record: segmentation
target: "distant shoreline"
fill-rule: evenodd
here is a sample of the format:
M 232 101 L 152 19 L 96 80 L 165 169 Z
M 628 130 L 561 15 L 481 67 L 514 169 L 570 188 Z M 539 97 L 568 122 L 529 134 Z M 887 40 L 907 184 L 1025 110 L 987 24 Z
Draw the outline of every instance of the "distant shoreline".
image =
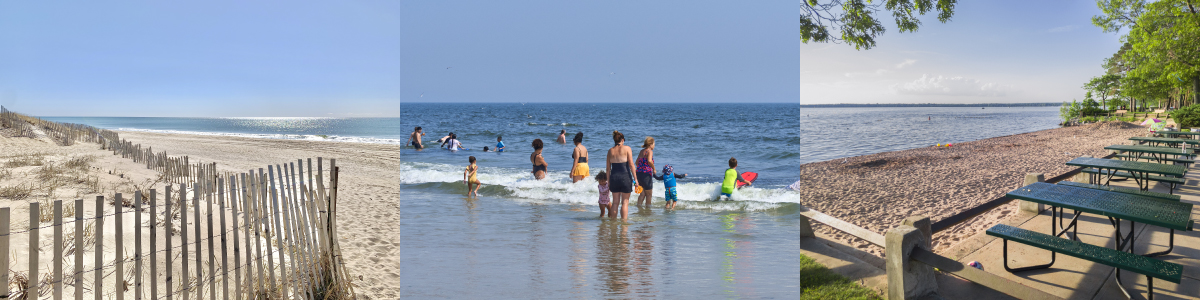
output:
M 801 104 L 801 108 L 847 108 L 870 107 L 1057 107 L 1062 105 L 1062 103 L 1055 103 L 1051 102 L 1049 103 L 985 103 L 963 104 L 948 104 L 926 103 L 901 103 L 885 104 L 883 103 L 871 104 Z

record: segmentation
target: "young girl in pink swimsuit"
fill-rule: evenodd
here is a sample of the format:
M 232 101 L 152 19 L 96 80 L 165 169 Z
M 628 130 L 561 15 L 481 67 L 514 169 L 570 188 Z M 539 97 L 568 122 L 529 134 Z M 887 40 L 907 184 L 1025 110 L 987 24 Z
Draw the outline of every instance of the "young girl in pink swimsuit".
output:
M 598 204 L 600 209 L 600 217 L 605 216 L 606 211 L 611 210 L 610 197 L 610 193 L 608 185 L 607 174 L 602 170 L 595 178 L 598 183 L 598 187 L 600 195 Z

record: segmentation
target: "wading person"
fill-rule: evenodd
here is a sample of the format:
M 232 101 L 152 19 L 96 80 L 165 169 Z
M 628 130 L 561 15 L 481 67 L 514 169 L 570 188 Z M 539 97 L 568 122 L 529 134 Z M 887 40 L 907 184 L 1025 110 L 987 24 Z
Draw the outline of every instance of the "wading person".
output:
M 546 162 L 542 156 L 543 142 L 539 139 L 535 139 L 532 143 L 532 145 L 535 150 L 530 156 L 530 160 L 533 166 L 532 172 L 536 180 L 540 180 L 545 178 L 547 169 L 547 165 Z
M 609 189 L 612 194 L 613 205 L 610 209 L 609 218 L 615 218 L 618 206 L 620 210 L 620 217 L 627 220 L 629 198 L 634 186 L 637 182 L 632 173 L 634 168 L 633 163 L 632 150 L 627 146 L 623 145 L 625 140 L 623 134 L 614 130 L 613 135 L 615 146 L 608 150 L 606 161 L 606 172 L 609 177 Z
M 570 174 L 573 183 L 577 182 L 590 175 L 588 161 L 588 155 L 587 148 L 582 145 L 583 137 L 583 133 L 578 131 L 573 140 L 575 147 L 572 153 L 572 160 L 573 162 Z

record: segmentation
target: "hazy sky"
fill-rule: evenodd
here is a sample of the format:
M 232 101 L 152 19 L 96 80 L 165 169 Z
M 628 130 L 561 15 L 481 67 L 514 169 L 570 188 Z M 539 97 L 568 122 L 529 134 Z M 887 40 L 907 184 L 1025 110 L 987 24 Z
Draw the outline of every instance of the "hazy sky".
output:
M 23 113 L 46 116 L 397 116 L 400 87 L 400 5 L 395 1 L 68 1 L 0 1 L 0 104 Z
M 1102 62 L 1120 47 L 1119 34 L 1105 33 L 1090 23 L 1090 17 L 1100 13 L 1094 1 L 1033 1 L 985 0 L 959 2 L 951 22 L 942 25 L 931 15 L 924 18 L 919 32 L 901 34 L 895 30 L 894 21 L 885 22 L 889 31 L 877 41 L 879 47 L 860 52 L 845 44 L 805 44 L 801 46 L 801 104 L 838 103 L 965 103 L 1060 102 L 1083 98 L 1085 91 L 1080 87 L 1092 77 L 1103 74 Z
M 495 1 L 452 2 L 446 1 L 404 1 L 401 5 L 402 42 L 401 101 L 445 102 L 797 102 L 799 97 L 799 43 L 798 24 L 799 0 L 773 1 Z

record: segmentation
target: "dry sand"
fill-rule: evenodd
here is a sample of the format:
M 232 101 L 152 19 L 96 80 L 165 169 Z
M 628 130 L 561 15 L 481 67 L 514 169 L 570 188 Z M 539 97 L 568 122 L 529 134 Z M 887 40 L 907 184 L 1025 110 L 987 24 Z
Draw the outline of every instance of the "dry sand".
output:
M 340 243 L 350 276 L 363 278 L 354 282 L 358 296 L 369 299 L 391 299 L 399 297 L 399 185 L 396 177 L 399 163 L 399 146 L 358 143 L 244 138 L 237 137 L 131 132 L 122 131 L 120 137 L 152 148 L 156 151 L 164 151 L 173 156 L 189 156 L 190 162 L 216 162 L 220 171 L 245 172 L 251 169 L 263 168 L 271 164 L 281 164 L 302 159 L 321 157 L 336 159 L 340 169 L 337 214 L 337 230 L 342 239 Z
M 398 182 L 395 178 L 399 157 L 399 146 L 337 142 L 323 142 L 135 132 L 120 132 L 122 138 L 151 147 L 157 152 L 165 151 L 172 156 L 189 156 L 192 163 L 216 162 L 219 171 L 243 172 L 276 164 L 293 162 L 297 159 L 322 157 L 336 159 L 341 171 L 339 180 L 338 227 L 344 258 L 350 275 L 360 279 L 354 281 L 358 295 L 364 299 L 391 299 L 399 296 Z M 95 196 L 102 195 L 111 200 L 114 193 L 124 193 L 128 199 L 138 187 L 154 186 L 161 188 L 158 173 L 130 160 L 100 149 L 98 144 L 81 142 L 71 146 L 61 146 L 46 138 L 11 137 L 15 132 L 2 131 L 0 136 L 0 190 L 19 186 L 29 188 L 23 192 L 0 197 L 0 204 L 12 207 L 12 227 L 14 231 L 28 228 L 28 202 L 42 202 L 43 211 L 50 209 L 50 200 L 63 200 L 69 206 L 72 199 L 86 199 L 85 208 L 93 208 Z M 68 161 L 79 158 L 90 158 L 86 167 L 74 168 L 63 167 Z M 54 181 L 38 177 L 47 165 L 59 166 L 54 171 Z M 28 245 L 19 239 L 13 241 L 12 249 L 18 254 Z M 26 263 L 19 256 L 12 262 L 15 270 L 22 270 Z M 13 160 L 40 161 L 35 165 L 8 165 Z M 111 223 L 106 225 L 106 249 L 111 243 Z M 43 241 L 51 230 L 42 230 Z M 90 210 L 83 211 L 88 216 L 95 214 Z
M 1001 196 L 1022 185 L 1026 173 L 1043 173 L 1049 178 L 1072 170 L 1064 163 L 1083 154 L 1099 157 L 1109 154 L 1103 147 L 1116 144 L 1130 144 L 1129 137 L 1146 135 L 1146 128 L 1122 121 L 1046 130 L 955 144 L 951 147 L 928 147 L 860 156 L 801 165 L 801 179 L 796 186 L 801 194 L 801 204 L 881 234 L 897 225 L 908 216 L 925 215 L 935 222 Z M 933 235 L 934 252 L 944 251 L 960 241 L 986 230 L 1017 211 L 1016 200 Z M 841 242 L 882 257 L 882 248 L 815 222 L 814 229 Z

